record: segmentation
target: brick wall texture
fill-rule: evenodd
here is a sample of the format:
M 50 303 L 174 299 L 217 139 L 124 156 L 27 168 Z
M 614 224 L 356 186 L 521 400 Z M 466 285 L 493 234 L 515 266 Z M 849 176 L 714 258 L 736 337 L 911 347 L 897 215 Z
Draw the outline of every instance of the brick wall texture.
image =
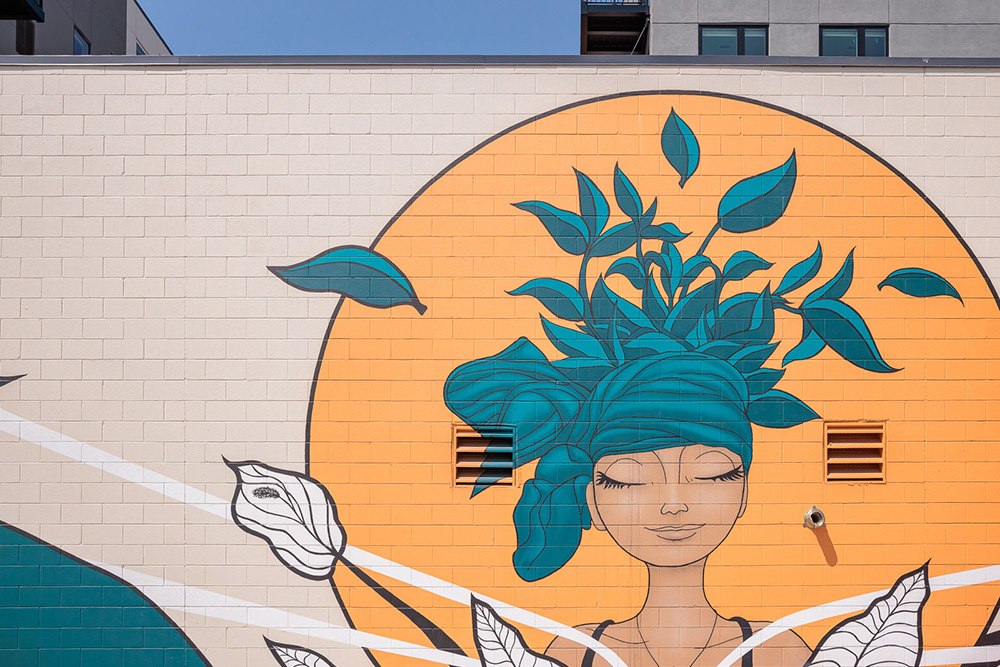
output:
M 888 362 L 907 360 L 901 376 L 866 373 L 829 352 L 788 375 L 787 389 L 832 421 L 885 424 L 886 483 L 833 485 L 823 480 L 823 421 L 757 432 L 747 512 L 706 571 L 709 600 L 726 614 L 767 621 L 826 602 L 889 588 L 899 576 L 931 559 L 931 576 L 1000 564 L 998 437 L 1000 350 L 991 337 L 1000 316 L 989 286 L 1000 280 L 1000 75 L 985 69 L 851 67 L 421 66 L 76 65 L 0 66 L 0 376 L 25 376 L 0 388 L 0 521 L 141 587 L 212 665 L 270 664 L 267 638 L 321 652 L 341 667 L 372 664 L 359 647 L 330 632 L 302 630 L 303 617 L 323 627 L 348 622 L 326 579 L 306 580 L 281 563 L 267 543 L 237 526 L 229 512 L 236 479 L 224 462 L 254 461 L 316 476 L 336 498 L 351 546 L 571 625 L 630 617 L 645 601 L 646 570 L 614 548 L 606 534 L 588 530 L 575 561 L 538 585 L 520 580 L 509 562 L 517 540 L 510 516 L 535 464 L 517 470 L 514 489 L 489 490 L 472 500 L 452 483 L 452 428 L 461 422 L 440 400 L 443 378 L 461 363 L 496 353 L 525 335 L 553 359 L 533 301 L 505 293 L 538 276 L 574 280 L 578 261 L 557 248 L 537 219 L 508 205 L 533 198 L 578 211 L 575 167 L 593 177 L 614 208 L 614 163 L 632 176 L 646 205 L 658 195 L 660 218 L 702 238 L 726 189 L 742 178 L 779 166 L 796 149 L 799 183 L 787 214 L 790 226 L 716 241 L 720 264 L 738 250 L 752 250 L 775 264 L 771 288 L 821 240 L 825 254 L 819 282 L 831 278 L 852 248 L 857 248 L 856 287 L 845 298 L 863 314 Z M 269 272 L 343 245 L 369 246 L 401 210 L 377 248 L 406 274 L 429 309 L 426 318 L 405 307 L 381 310 L 346 301 L 329 331 L 338 295 L 296 290 Z M 105 662 L 50 638 L 62 621 L 24 621 L 38 579 L 14 580 L 30 548 L 12 541 L 0 547 L 0 652 L 26 664 L 131 664 L 104 622 Z M 988 584 L 933 596 L 925 614 L 925 649 L 973 646 L 1000 594 Z M 335 578 L 352 622 L 363 632 L 429 647 L 427 639 L 341 564 Z M 687 119 L 700 143 L 701 165 L 682 193 L 660 146 L 660 131 L 672 107 Z M 468 607 L 385 577 L 382 582 L 451 634 L 474 659 Z M 891 270 L 921 266 L 948 278 L 964 299 L 909 298 L 875 287 Z M 635 91 L 670 91 L 668 96 L 620 97 L 548 116 L 509 133 L 511 127 L 562 106 Z M 826 542 L 800 526 L 802 513 L 816 503 L 831 521 Z M 813 648 L 836 620 L 818 620 L 800 632 Z M 498 133 L 503 136 L 478 150 L 403 208 L 436 175 Z M 777 325 L 789 350 L 801 331 L 787 318 Z M 526 627 L 528 643 L 541 652 L 552 636 Z M 413 663 L 416 654 L 375 654 L 385 665 Z M 621 654 L 634 667 L 647 659 Z

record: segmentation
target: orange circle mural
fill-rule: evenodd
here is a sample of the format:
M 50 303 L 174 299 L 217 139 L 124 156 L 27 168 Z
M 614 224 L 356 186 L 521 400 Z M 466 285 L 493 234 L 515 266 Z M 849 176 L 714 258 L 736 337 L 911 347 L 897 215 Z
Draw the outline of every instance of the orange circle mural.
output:
M 309 472 L 330 489 L 351 545 L 442 579 L 571 625 L 628 620 L 643 608 L 652 585 L 645 562 L 613 526 L 590 526 L 612 487 L 584 479 L 573 507 L 589 507 L 580 544 L 548 567 L 520 565 L 514 513 L 523 493 L 541 487 L 537 458 L 516 467 L 511 485 L 494 484 L 477 493 L 455 479 L 455 432 L 468 424 L 445 401 L 445 382 L 463 365 L 502 353 L 522 337 L 549 362 L 564 359 L 574 340 L 541 320 L 571 331 L 604 326 L 588 340 L 620 375 L 611 391 L 626 392 L 624 376 L 639 329 L 621 323 L 656 311 L 643 284 L 652 279 L 668 312 L 713 280 L 718 299 L 673 328 L 699 361 L 691 373 L 708 373 L 706 344 L 720 337 L 737 294 L 753 295 L 743 307 L 747 326 L 730 331 L 742 347 L 726 360 L 760 357 L 758 367 L 743 363 L 743 377 L 767 367 L 784 373 L 774 388 L 732 398 L 750 413 L 746 434 L 663 435 L 737 452 L 689 478 L 708 479 L 742 470 L 745 498 L 735 493 L 704 568 L 704 594 L 719 614 L 766 622 L 823 603 L 886 588 L 928 560 L 930 576 L 1000 564 L 1000 530 L 994 520 L 1000 497 L 1000 447 L 994 422 L 1000 412 L 1000 340 L 988 337 L 1000 314 L 990 283 L 941 213 L 898 172 L 853 141 L 809 119 L 751 101 L 704 94 L 630 94 L 574 105 L 513 127 L 461 158 L 415 196 L 372 247 L 408 277 L 420 302 L 389 309 L 345 300 L 337 310 L 317 370 L 309 427 Z M 922 613 L 925 649 L 974 645 L 1000 595 L 996 584 L 934 592 Z M 362 630 L 426 645 L 425 635 L 345 567 L 334 578 L 355 624 Z M 418 587 L 379 580 L 474 656 L 469 609 Z M 616 444 L 597 449 L 605 431 L 538 421 L 551 447 L 577 444 L 610 466 Z M 650 529 L 663 541 L 685 541 L 714 519 Z M 762 318 L 772 323 L 774 348 L 746 351 Z M 830 619 L 799 629 L 810 648 L 834 625 Z M 646 369 L 628 387 L 650 392 L 665 376 Z M 627 487 L 630 472 L 598 464 L 595 472 Z M 582 295 L 535 281 L 543 278 L 579 289 L 583 247 L 587 246 Z M 803 526 L 803 514 L 814 505 L 826 515 L 818 531 Z M 528 628 L 524 638 L 540 652 L 552 637 Z M 610 292 L 611 313 L 599 320 L 597 290 Z M 640 252 L 615 237 L 645 230 Z M 594 394 L 580 391 L 578 416 L 593 408 Z M 665 449 L 648 445 L 641 456 L 663 459 Z M 693 376 L 680 374 L 675 383 L 689 392 Z M 468 388 L 492 379 L 483 372 L 469 380 Z M 595 225 L 607 235 L 599 252 Z M 712 396 L 686 402 L 714 406 Z

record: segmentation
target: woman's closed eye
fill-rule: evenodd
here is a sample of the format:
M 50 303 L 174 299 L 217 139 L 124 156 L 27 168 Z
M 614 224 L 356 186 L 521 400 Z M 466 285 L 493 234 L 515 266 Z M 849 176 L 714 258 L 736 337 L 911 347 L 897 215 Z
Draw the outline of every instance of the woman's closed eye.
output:
M 741 465 L 720 474 L 701 477 L 695 477 L 695 480 L 706 481 L 731 482 L 741 480 L 746 476 L 745 468 Z
M 622 489 L 628 487 L 638 486 L 642 483 L 620 481 L 612 478 L 602 472 L 598 471 L 595 474 L 595 482 L 605 488 L 612 489 Z

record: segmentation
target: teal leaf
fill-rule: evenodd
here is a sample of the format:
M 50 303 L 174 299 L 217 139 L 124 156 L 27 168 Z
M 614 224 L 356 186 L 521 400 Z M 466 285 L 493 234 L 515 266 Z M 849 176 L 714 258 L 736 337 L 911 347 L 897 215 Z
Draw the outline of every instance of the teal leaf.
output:
M 745 375 L 749 374 L 759 369 L 768 360 L 770 356 L 777 347 L 776 343 L 775 344 L 759 345 L 752 345 L 745 348 L 733 355 L 729 359 L 730 363 Z
M 650 225 L 643 228 L 641 232 L 642 238 L 660 240 L 669 243 L 677 243 L 691 234 L 681 232 L 677 226 L 672 223 L 666 222 L 658 225 Z
M 514 296 L 527 295 L 535 298 L 556 317 L 571 321 L 583 321 L 583 314 L 584 302 L 576 288 L 562 281 L 549 278 L 540 278 L 529 281 L 520 287 L 507 293 Z
M 955 287 L 945 279 L 936 273 L 920 268 L 904 268 L 892 272 L 877 286 L 880 291 L 887 285 L 907 295 L 918 297 L 949 296 L 964 302 Z
M 772 389 L 783 376 L 786 371 L 779 369 L 762 368 L 753 372 L 746 376 L 747 385 L 751 396 L 760 396 Z
M 670 115 L 665 123 L 661 135 L 661 148 L 666 159 L 680 176 L 679 186 L 682 188 L 697 169 L 700 158 L 700 150 L 698 141 L 688 125 L 671 109 Z
M 444 384 L 444 398 L 449 410 L 485 436 L 498 426 L 516 426 L 518 441 L 517 456 L 530 456 L 553 446 L 556 433 L 577 413 L 584 396 L 583 388 L 567 379 L 559 369 L 555 368 L 532 342 L 522 337 L 498 354 L 466 363 L 453 370 Z M 511 424 L 503 420 L 515 418 L 524 422 Z
M 636 226 L 631 221 L 613 226 L 599 236 L 592 249 L 591 256 L 596 257 L 603 257 L 616 255 L 621 253 L 635 245 L 637 241 Z
M 853 248 L 846 258 L 837 274 L 829 281 L 821 286 L 806 297 L 803 302 L 803 306 L 813 302 L 819 299 L 830 299 L 834 300 L 842 298 L 851 285 L 853 280 L 854 263 L 853 256 L 854 249 Z
M 865 370 L 883 373 L 895 372 L 899 370 L 888 365 L 882 357 L 866 324 L 860 314 L 844 302 L 832 299 L 820 299 L 802 307 L 802 316 L 824 342 L 844 359 Z
M 655 218 L 658 204 L 655 197 L 650 206 L 639 220 L 639 226 L 640 230 L 645 228 L 652 224 Z
M 668 334 L 657 331 L 644 331 L 625 342 L 624 345 L 627 355 L 633 358 L 660 354 L 679 353 L 690 351 L 691 345 Z
M 642 302 L 642 308 L 654 323 L 661 326 L 666 318 L 669 309 L 654 281 L 650 280 L 643 289 Z
M 591 309 L 594 321 L 598 328 L 608 331 L 611 322 L 617 312 L 617 325 L 630 333 L 640 329 L 656 330 L 656 327 L 643 310 L 609 289 L 601 275 L 594 288 L 591 300 Z
M 591 521 L 586 498 L 586 490 L 593 478 L 593 464 L 584 452 L 576 448 L 563 445 L 550 451 L 539 461 L 534 478 L 526 483 L 513 513 L 518 545 L 512 557 L 514 569 L 521 578 L 527 581 L 537 581 L 555 572 L 570 560 L 579 546 L 583 530 L 590 527 Z
M 27 374 L 21 374 L 13 376 L 0 376 L 0 387 L 4 386 L 24 377 Z
M 536 216 L 542 223 L 551 236 L 563 251 L 576 256 L 583 255 L 586 251 L 590 240 L 593 236 L 583 218 L 575 213 L 561 209 L 540 201 L 528 201 L 513 204 L 513 206 Z
M 777 297 L 798 289 L 806 284 L 816 276 L 822 264 L 822 251 L 820 243 L 817 243 L 817 247 L 810 257 L 803 260 L 794 265 L 785 275 L 779 284 L 778 288 L 774 293 Z
M 720 307 L 719 337 L 724 339 L 739 342 L 745 345 L 753 344 L 762 345 L 769 343 L 774 336 L 774 307 L 768 286 L 762 293 L 758 294 L 750 292 L 737 294 L 723 301 Z
M 616 274 L 625 276 L 635 289 L 643 289 L 646 282 L 646 276 L 644 268 L 636 258 L 632 257 L 624 257 L 615 261 L 608 270 L 606 275 L 611 276 Z
M 611 348 L 615 363 L 619 365 L 624 362 L 625 356 L 622 345 L 622 332 L 619 326 L 619 312 L 616 307 L 614 312 L 609 330 L 609 337 L 611 344 Z
M 608 373 L 615 367 L 606 358 L 588 357 L 568 357 L 551 362 L 552 366 L 559 370 L 567 379 L 585 388 L 589 392 Z
M 723 280 L 730 281 L 742 280 L 757 271 L 769 269 L 773 264 L 761 258 L 751 251 L 738 251 L 727 261 L 723 271 Z
M 616 162 L 614 181 L 615 196 L 619 207 L 625 215 L 629 217 L 633 222 L 638 223 L 642 214 L 643 209 L 641 199 L 636 189 L 626 175 L 622 172 Z
M 676 303 L 665 321 L 664 326 L 670 333 L 677 337 L 686 338 L 702 316 L 715 306 L 717 302 L 716 287 L 716 281 L 713 280 L 692 291 Z
M 423 315 L 427 308 L 419 301 L 411 283 L 395 264 L 379 253 L 360 246 L 340 246 L 328 250 L 308 260 L 287 267 L 268 267 L 270 271 L 291 286 L 303 291 L 337 293 L 371 307 L 386 308 L 401 305 L 410 305 Z
M 587 333 L 555 324 L 541 317 L 543 329 L 550 342 L 562 353 L 570 357 L 583 357 L 608 358 L 600 342 Z
M 683 262 L 682 276 L 678 287 L 685 287 L 690 284 L 705 270 L 715 265 L 708 257 L 702 255 L 695 255 Z
M 770 171 L 742 180 L 730 188 L 720 201 L 718 211 L 718 221 L 723 230 L 733 233 L 744 233 L 763 229 L 771 225 L 783 215 L 791 198 L 796 179 L 796 160 L 794 149 L 791 156 L 784 164 Z
M 720 359 L 728 359 L 734 354 L 744 348 L 743 344 L 736 342 L 724 340 L 712 340 L 698 347 L 696 351 L 713 356 Z
M 747 411 L 747 415 L 752 423 L 769 428 L 789 428 L 821 417 L 815 411 L 799 399 L 785 392 L 778 390 L 770 390 L 759 398 L 750 402 Z
M 683 273 L 683 261 L 679 252 L 673 244 L 664 243 L 664 251 L 667 257 L 670 269 L 669 274 L 669 285 L 671 294 L 675 293 L 679 286 Z
M 609 219 L 610 213 L 610 208 L 606 198 L 597 186 L 586 174 L 574 169 L 577 178 L 581 216 L 590 232 L 589 237 L 594 238 L 601 234 Z
M 804 332 L 801 341 L 785 355 L 782 362 L 782 366 L 786 366 L 791 363 L 812 358 L 819 354 L 827 345 L 823 340 L 811 327 L 806 321 L 803 321 Z

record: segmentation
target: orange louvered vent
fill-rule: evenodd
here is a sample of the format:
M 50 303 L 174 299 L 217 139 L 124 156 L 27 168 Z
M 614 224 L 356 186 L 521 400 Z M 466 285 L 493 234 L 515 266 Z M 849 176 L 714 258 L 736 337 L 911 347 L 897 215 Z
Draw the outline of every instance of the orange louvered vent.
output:
M 454 427 L 455 483 L 460 485 L 494 484 L 512 486 L 514 482 L 513 471 L 513 457 L 514 429 L 509 427 L 498 427 L 487 433 L 480 433 L 464 425 Z
M 826 460 L 826 481 L 871 482 L 885 482 L 885 425 L 880 423 L 854 422 L 856 423 L 826 423 L 825 428 Z

